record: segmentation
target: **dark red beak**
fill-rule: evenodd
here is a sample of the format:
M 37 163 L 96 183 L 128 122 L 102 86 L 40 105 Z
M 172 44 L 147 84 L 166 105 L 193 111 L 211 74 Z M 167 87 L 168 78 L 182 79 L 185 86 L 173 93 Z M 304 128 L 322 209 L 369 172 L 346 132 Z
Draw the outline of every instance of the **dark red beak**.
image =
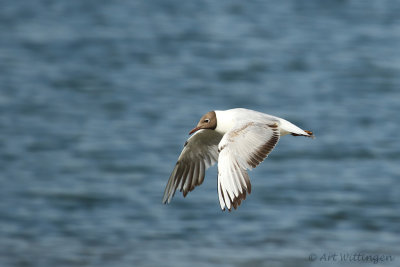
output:
M 189 134 L 190 135 L 201 129 L 200 127 L 196 127 L 190 131 Z

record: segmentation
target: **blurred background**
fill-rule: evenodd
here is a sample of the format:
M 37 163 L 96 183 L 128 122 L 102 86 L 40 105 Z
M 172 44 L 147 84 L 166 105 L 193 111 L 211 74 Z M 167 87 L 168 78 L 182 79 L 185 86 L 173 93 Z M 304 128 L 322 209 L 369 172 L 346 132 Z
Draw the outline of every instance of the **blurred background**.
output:
M 400 115 L 400 2 L 387 0 L 331 1 L 180 1 L 176 0 L 134 1 L 49 1 L 45 0 L 23 1 L 1 0 L 0 16 L 0 266 L 268 266 L 322 266 L 331 262 L 309 261 L 311 252 L 320 257 L 329 253 L 363 253 L 367 255 L 391 255 L 393 260 L 379 262 L 374 266 L 399 266 L 400 262 Z M 291 136 L 283 138 L 267 160 L 251 173 L 253 192 L 235 212 L 220 212 L 216 186 L 217 167 L 208 170 L 204 183 L 185 198 L 178 192 L 169 206 L 161 204 L 164 188 L 190 130 L 206 111 L 222 109 L 244 107 L 279 116 L 315 133 L 315 140 Z

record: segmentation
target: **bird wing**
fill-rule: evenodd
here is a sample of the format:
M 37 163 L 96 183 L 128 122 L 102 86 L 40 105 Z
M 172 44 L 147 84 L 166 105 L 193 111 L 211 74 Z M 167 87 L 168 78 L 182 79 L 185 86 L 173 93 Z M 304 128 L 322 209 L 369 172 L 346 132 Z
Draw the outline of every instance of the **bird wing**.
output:
M 236 209 L 239 204 L 246 198 L 246 192 L 251 193 L 251 186 L 249 177 L 246 170 L 254 168 L 265 159 L 275 146 L 279 140 L 280 134 L 277 123 L 273 122 L 267 123 L 247 122 L 241 123 L 235 126 L 228 132 L 224 136 L 218 146 L 219 153 L 218 164 L 218 192 L 221 209 L 225 211 L 225 205 L 230 212 L 232 206 Z
M 206 129 L 202 129 L 193 134 L 185 143 L 184 147 L 172 172 L 166 186 L 162 202 L 165 204 L 170 202 L 175 193 L 178 188 L 183 192 L 184 197 L 197 186 L 203 182 L 205 174 L 205 170 L 207 169 L 216 163 L 218 159 L 218 144 L 222 138 L 222 135 L 213 130 Z

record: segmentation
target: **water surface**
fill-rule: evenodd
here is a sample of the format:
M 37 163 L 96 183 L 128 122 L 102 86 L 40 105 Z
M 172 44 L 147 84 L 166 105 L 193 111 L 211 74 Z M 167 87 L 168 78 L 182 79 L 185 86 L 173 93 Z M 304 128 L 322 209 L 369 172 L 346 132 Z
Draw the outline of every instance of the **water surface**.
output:
M 205 266 L 317 266 L 332 264 L 319 259 L 326 253 L 363 253 L 367 255 L 391 255 L 394 260 L 374 265 L 398 266 L 400 259 L 400 166 L 400 118 L 400 52 L 400 5 L 395 1 L 262 1 L 97 1 L 38 1 L 3 1 L 0 11 L 0 249 L 0 266 Z M 283 117 L 316 134 L 317 138 L 283 137 L 266 162 L 250 173 L 253 187 L 252 193 L 235 212 L 220 212 L 216 184 L 216 167 L 210 169 L 203 184 L 184 198 L 179 192 L 168 207 L 161 204 L 164 187 L 190 130 L 202 114 L 210 110 L 244 107 Z M 308 261 L 311 252 L 318 256 L 318 261 Z M 354 266 L 355 263 L 342 262 L 337 264 Z

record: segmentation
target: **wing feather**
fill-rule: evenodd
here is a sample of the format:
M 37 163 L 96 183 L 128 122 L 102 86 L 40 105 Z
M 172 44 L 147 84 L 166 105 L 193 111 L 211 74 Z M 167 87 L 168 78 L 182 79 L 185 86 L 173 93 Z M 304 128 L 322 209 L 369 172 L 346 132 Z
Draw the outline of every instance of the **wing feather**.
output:
M 170 176 L 165 189 L 162 202 L 165 204 L 170 202 L 178 188 L 183 194 L 185 196 L 197 186 L 201 184 L 204 181 L 205 171 L 207 169 L 216 163 L 218 159 L 218 144 L 222 138 L 222 135 L 213 130 L 202 129 L 198 131 L 187 140 L 175 166 L 175 167 Z
M 225 134 L 218 146 L 220 152 L 218 160 L 218 192 L 220 204 L 222 210 L 226 208 L 230 211 L 232 207 L 236 209 L 246 197 L 247 193 L 251 194 L 251 185 L 247 170 L 254 168 L 260 164 L 265 159 L 275 146 L 279 140 L 280 135 L 278 125 L 274 123 L 266 124 L 251 122 L 246 122 L 238 125 Z

